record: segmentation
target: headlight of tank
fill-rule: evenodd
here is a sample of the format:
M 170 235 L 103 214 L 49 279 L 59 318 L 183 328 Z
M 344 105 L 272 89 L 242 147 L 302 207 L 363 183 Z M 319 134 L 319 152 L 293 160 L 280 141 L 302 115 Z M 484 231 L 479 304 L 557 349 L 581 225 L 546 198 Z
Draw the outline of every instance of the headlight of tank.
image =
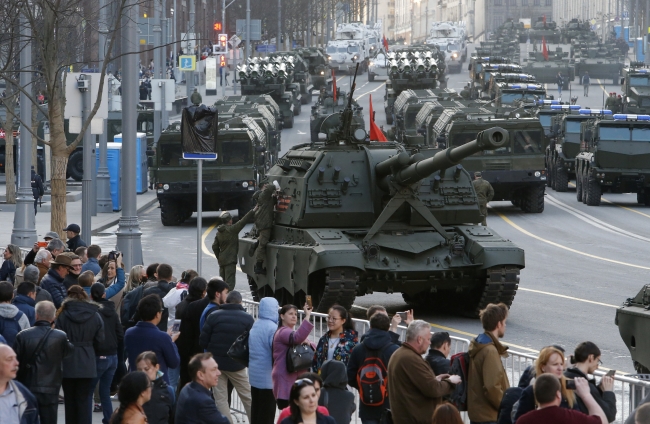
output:
M 169 190 L 169 184 L 164 184 L 163 187 L 164 190 Z

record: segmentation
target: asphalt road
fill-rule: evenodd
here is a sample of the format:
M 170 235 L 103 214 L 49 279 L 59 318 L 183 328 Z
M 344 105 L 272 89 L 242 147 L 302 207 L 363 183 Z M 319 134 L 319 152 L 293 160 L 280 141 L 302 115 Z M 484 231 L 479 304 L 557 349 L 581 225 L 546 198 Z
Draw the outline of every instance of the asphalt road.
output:
M 628 352 L 614 324 L 615 308 L 627 298 L 635 295 L 643 285 L 650 268 L 645 256 L 650 242 L 650 208 L 637 205 L 635 195 L 605 195 L 601 207 L 589 207 L 576 201 L 574 188 L 565 193 L 557 193 L 547 188 L 545 211 L 541 214 L 525 214 L 505 201 L 490 203 L 488 225 L 502 236 L 511 240 L 524 249 L 526 254 L 526 268 L 522 270 L 520 288 L 511 309 L 505 340 L 516 351 L 534 353 L 548 344 L 560 344 L 570 351 L 581 341 L 592 340 L 602 349 L 604 366 L 627 372 L 634 372 Z M 196 268 L 196 220 L 195 216 L 179 227 L 162 227 L 158 207 L 152 207 L 140 216 L 145 263 L 164 262 L 171 264 L 178 277 L 183 269 Z M 414 315 L 431 323 L 434 329 L 443 329 L 458 337 L 470 338 L 481 330 L 479 321 L 417 308 Z M 371 95 L 378 125 L 386 125 L 383 103 L 384 85 L 382 81 L 368 82 L 366 74 L 357 78 L 355 97 L 367 113 Z M 215 232 L 217 213 L 206 213 L 201 231 L 202 240 L 203 276 L 218 275 L 218 266 L 210 248 Z M 384 304 L 391 312 L 404 311 L 407 307 L 400 294 L 377 294 L 357 298 L 353 312 L 358 317 L 364 316 L 365 308 L 373 304 Z M 309 105 L 296 119 L 294 128 L 282 131 L 282 145 L 285 150 L 309 140 Z M 589 99 L 582 96 L 582 88 L 573 83 L 572 92 L 579 94 L 578 104 L 595 108 L 602 107 L 602 93 L 621 90 L 619 86 L 592 86 Z M 460 91 L 468 79 L 466 63 L 461 73 L 450 76 L 449 87 Z M 97 239 L 106 250 L 115 245 L 114 229 L 109 229 Z M 238 271 L 237 288 L 242 291 L 249 291 L 245 275 Z M 345 91 L 349 91 L 350 77 L 345 75 L 337 77 L 338 85 Z M 554 85 L 547 92 L 558 95 Z

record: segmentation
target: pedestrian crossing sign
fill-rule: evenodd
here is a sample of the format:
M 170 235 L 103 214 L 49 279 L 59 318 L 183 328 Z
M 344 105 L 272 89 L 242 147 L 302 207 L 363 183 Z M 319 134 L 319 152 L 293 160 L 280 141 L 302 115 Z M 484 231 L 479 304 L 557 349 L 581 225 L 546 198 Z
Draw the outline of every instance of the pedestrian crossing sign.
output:
M 182 71 L 194 71 L 196 68 L 196 60 L 195 56 L 191 55 L 181 55 L 183 56 L 179 56 L 179 69 Z

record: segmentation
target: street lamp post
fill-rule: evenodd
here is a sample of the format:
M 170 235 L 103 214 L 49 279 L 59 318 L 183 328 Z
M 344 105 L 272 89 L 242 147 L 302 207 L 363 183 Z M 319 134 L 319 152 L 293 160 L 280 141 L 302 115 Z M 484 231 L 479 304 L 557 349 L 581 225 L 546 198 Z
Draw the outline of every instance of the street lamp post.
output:
M 101 213 L 108 213 L 112 212 L 112 203 L 110 193 L 110 177 L 107 165 L 107 125 L 106 120 L 103 120 L 103 131 L 99 138 L 99 151 L 100 161 L 97 171 L 97 211 Z M 100 0 L 99 45 L 99 60 L 103 63 L 106 59 L 105 54 L 108 30 L 107 25 L 109 14 L 107 10 L 106 0 Z M 112 110 L 111 93 L 113 87 L 109 86 L 109 110 Z

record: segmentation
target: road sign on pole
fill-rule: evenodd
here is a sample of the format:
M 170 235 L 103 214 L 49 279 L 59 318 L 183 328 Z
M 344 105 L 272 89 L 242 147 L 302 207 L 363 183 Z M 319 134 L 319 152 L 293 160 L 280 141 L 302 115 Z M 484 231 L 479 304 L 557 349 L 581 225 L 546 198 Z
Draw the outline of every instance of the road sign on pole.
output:
M 193 55 L 183 55 L 179 56 L 179 69 L 182 71 L 194 71 L 196 68 L 196 57 Z

